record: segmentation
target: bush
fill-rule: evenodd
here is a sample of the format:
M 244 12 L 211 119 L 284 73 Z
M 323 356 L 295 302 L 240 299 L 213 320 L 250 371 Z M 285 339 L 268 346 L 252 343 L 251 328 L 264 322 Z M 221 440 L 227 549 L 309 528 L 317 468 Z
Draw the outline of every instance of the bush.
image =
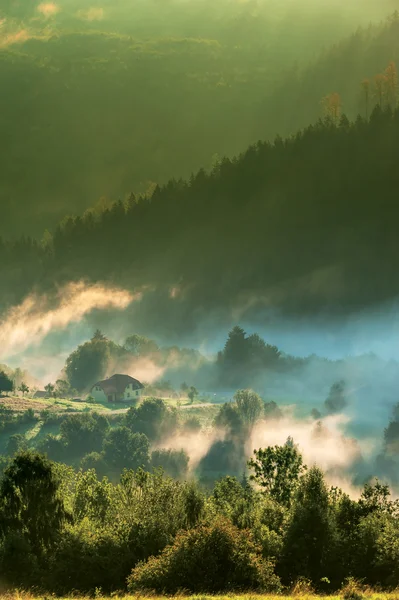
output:
M 85 471 L 92 469 L 96 471 L 98 477 L 103 477 L 107 472 L 108 468 L 106 462 L 102 453 L 92 452 L 83 457 L 81 461 L 81 468 Z
M 22 434 L 15 434 L 10 436 L 7 445 L 7 454 L 11 456 L 19 452 L 27 449 L 28 443 L 26 437 Z
M 62 461 L 66 455 L 66 447 L 62 440 L 52 434 L 47 434 L 37 443 L 36 447 L 37 451 L 41 453 L 46 455 L 50 460 L 58 461 Z
M 345 585 L 341 588 L 341 594 L 344 600 L 363 600 L 364 596 L 368 589 L 360 582 L 353 577 L 349 577 L 346 581 Z
M 189 459 L 189 457 L 184 450 L 159 449 L 152 452 L 151 457 L 151 464 L 153 468 L 162 468 L 168 476 L 178 479 L 184 479 L 187 474 Z
M 194 529 L 182 532 L 177 535 L 173 544 L 169 546 L 157 557 L 152 557 L 145 563 L 141 563 L 134 568 L 128 580 L 128 588 L 131 593 L 137 590 L 153 590 L 160 593 L 175 593 L 182 590 L 192 593 L 216 593 L 232 590 L 236 591 L 275 590 L 279 589 L 279 579 L 274 573 L 272 564 L 262 559 L 258 546 L 254 543 L 251 533 L 247 530 L 240 531 L 227 520 L 220 520 L 209 525 L 203 524 Z
M 176 431 L 178 424 L 178 418 L 177 411 L 168 407 L 162 399 L 156 398 L 150 398 L 145 400 L 137 407 L 131 407 L 126 415 L 126 426 L 130 428 L 133 433 L 140 433 L 146 435 L 150 441 L 160 440 L 170 436 Z

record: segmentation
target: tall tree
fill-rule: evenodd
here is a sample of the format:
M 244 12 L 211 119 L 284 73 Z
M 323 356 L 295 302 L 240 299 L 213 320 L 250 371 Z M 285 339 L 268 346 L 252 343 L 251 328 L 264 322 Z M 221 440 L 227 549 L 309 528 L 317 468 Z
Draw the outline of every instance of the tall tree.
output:
M 244 424 L 248 427 L 253 427 L 263 413 L 264 407 L 263 402 L 258 394 L 251 390 L 246 389 L 237 391 L 234 396 L 234 400 L 236 404 L 238 412 L 241 417 Z
M 10 466 L 6 469 L 0 486 L 1 508 L 1 525 L 4 535 L 12 531 L 17 532 L 27 537 L 33 549 L 38 553 L 52 546 L 68 516 L 59 493 L 59 483 L 54 472 L 52 463 L 40 454 L 29 452 L 22 452 L 14 458 Z
M 295 446 L 291 444 L 286 444 L 283 446 L 268 447 L 265 449 L 254 450 L 254 457 L 247 464 L 254 472 L 250 479 L 255 481 L 263 488 L 265 493 L 281 504 L 289 506 L 294 492 L 297 487 L 301 474 L 306 470 L 306 466 L 304 466 L 302 457 Z
M 284 543 L 283 558 L 283 570 L 286 582 L 294 581 L 300 576 L 311 580 L 314 585 L 319 585 L 322 577 L 328 577 L 329 554 L 332 549 L 334 526 L 331 518 L 329 504 L 329 495 L 322 471 L 316 467 L 312 467 L 301 480 L 295 498 L 290 522 Z
M 14 387 L 13 381 L 12 380 L 4 371 L 0 371 L 0 395 L 5 392 L 12 392 Z

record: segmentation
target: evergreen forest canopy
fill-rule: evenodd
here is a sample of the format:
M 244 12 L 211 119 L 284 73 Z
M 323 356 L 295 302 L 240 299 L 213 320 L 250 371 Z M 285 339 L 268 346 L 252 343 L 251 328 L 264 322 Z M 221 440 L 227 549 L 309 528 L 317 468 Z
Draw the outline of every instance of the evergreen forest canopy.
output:
M 91 3 L 87 8 L 73 2 L 6 2 L 0 12 L 0 76 L 2 83 L 0 122 L 4 142 L 0 151 L 1 172 L 0 199 L 4 208 L 0 231 L 8 237 L 20 234 L 39 236 L 45 228 L 53 228 L 58 220 L 70 212 L 81 214 L 101 197 L 109 200 L 149 190 L 173 177 L 187 178 L 201 167 L 210 169 L 220 157 L 236 155 L 258 139 L 271 139 L 277 134 L 288 135 L 316 120 L 321 113 L 320 100 L 334 90 L 342 96 L 345 111 L 351 119 L 365 111 L 360 82 L 381 72 L 391 60 L 398 60 L 397 19 L 368 27 L 370 20 L 378 21 L 399 7 L 393 1 L 343 4 L 310 1 L 298 7 L 297 2 L 221 2 L 210 8 L 207 1 L 175 2 L 136 2 Z
M 168 184 L 156 187 L 151 195 L 133 196 L 102 210 L 87 211 L 83 217 L 68 217 L 40 243 L 28 238 L 1 243 L 0 250 L 1 303 L 4 308 L 18 303 L 34 289 L 49 292 L 70 281 L 105 281 L 130 289 L 143 289 L 143 300 L 129 308 L 146 331 L 181 331 L 195 327 L 214 312 L 221 322 L 234 311 L 247 319 L 255 318 L 263 311 L 276 310 L 296 316 L 324 310 L 334 314 L 342 314 L 389 300 L 398 293 L 395 265 L 392 259 L 397 250 L 397 207 L 391 196 L 397 185 L 397 168 L 399 113 L 387 100 L 383 109 L 377 104 L 368 120 L 359 116 L 352 124 L 339 110 L 339 105 L 329 100 L 327 117 L 288 139 L 277 138 L 273 143 L 260 142 L 235 159 L 223 159 L 208 173 L 201 169 L 188 180 L 170 180 Z M 395 66 L 390 65 L 396 78 Z

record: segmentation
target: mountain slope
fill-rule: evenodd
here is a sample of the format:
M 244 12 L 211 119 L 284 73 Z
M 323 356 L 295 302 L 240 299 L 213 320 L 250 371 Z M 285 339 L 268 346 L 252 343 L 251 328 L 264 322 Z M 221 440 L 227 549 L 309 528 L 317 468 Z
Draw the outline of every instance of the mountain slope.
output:
M 397 22 L 360 33 L 297 75 L 284 75 L 295 59 L 303 66 L 321 47 L 348 30 L 356 19 L 360 22 L 392 5 L 389 1 L 372 13 L 370 9 L 376 3 L 338 10 L 334 3 L 317 7 L 313 1 L 297 10 L 295 3 L 223 2 L 211 11 L 207 0 L 187 3 L 125 2 L 81 5 L 76 2 L 23 3 L 9 0 L 0 30 L 0 79 L 2 87 L 0 101 L 0 125 L 4 142 L 0 150 L 0 202 L 3 208 L 0 233 L 9 236 L 23 234 L 38 235 L 46 227 L 52 227 L 66 212 L 82 212 L 101 197 L 123 198 L 132 191 L 141 192 L 172 177 L 188 177 L 200 167 L 211 168 L 216 154 L 234 156 L 258 138 L 267 139 L 278 133 L 289 134 L 317 118 L 321 114 L 320 99 L 330 91 L 341 91 L 346 112 L 357 114 L 360 80 L 384 66 L 397 55 Z M 90 7 L 105 12 L 86 16 Z M 43 4 L 49 14 L 38 11 Z M 358 55 L 357 65 L 349 58 Z
M 209 175 L 201 171 L 187 182 L 175 181 L 155 190 L 151 197 L 139 199 L 132 197 L 127 204 L 117 203 L 110 209 L 88 212 L 84 218 L 67 218 L 55 231 L 53 240 L 48 235 L 43 248 L 23 239 L 16 245 L 4 244 L 1 256 L 2 303 L 13 303 L 38 285 L 47 290 L 66 281 L 80 279 L 110 281 L 131 289 L 147 286 L 144 300 L 136 309 L 142 321 L 158 322 L 177 329 L 191 326 L 212 314 L 245 316 L 247 320 L 275 311 L 293 315 L 304 315 L 322 311 L 332 314 L 347 313 L 391 299 L 399 293 L 399 283 L 393 258 L 399 250 L 396 226 L 399 216 L 395 193 L 399 183 L 399 112 L 376 108 L 369 123 L 359 118 L 352 126 L 344 117 L 337 124 L 328 119 L 287 140 L 277 139 L 274 144 L 262 143 L 251 147 L 239 159 L 222 161 Z

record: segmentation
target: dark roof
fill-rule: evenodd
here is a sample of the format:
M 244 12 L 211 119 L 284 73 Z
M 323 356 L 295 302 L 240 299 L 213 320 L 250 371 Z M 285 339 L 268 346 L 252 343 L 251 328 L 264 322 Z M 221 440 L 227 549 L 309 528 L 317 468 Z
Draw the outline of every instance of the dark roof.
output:
M 106 395 L 115 393 L 120 394 L 124 393 L 126 389 L 129 384 L 133 384 L 133 389 L 143 389 L 144 387 L 142 383 L 136 379 L 128 375 L 116 374 L 111 377 L 104 380 L 100 381 L 93 385 L 91 389 L 97 387 L 101 387 Z
M 49 393 L 45 391 L 37 390 L 34 394 L 33 398 L 49 398 Z

